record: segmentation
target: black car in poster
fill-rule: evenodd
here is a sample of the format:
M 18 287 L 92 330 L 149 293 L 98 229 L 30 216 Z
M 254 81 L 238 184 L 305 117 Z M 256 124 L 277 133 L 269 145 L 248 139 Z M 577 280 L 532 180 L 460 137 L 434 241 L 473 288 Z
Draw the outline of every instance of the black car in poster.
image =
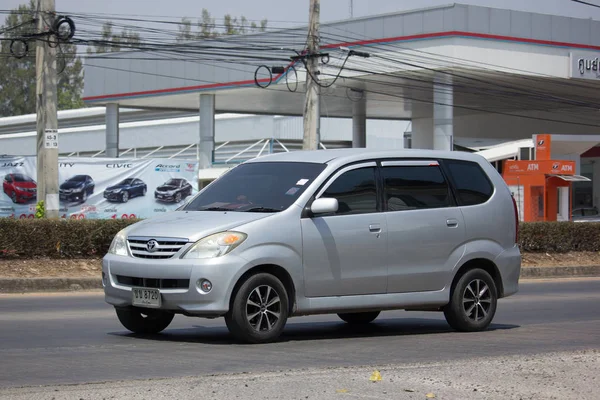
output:
M 61 184 L 59 188 L 59 196 L 61 201 L 80 202 L 85 202 L 90 195 L 94 193 L 95 183 L 90 175 L 75 175 Z
M 111 186 L 105 189 L 104 196 L 108 201 L 115 202 L 121 202 L 126 203 L 131 198 L 139 196 L 145 196 L 147 189 L 147 185 L 141 179 L 133 178 L 128 178 L 123 180 L 116 185 Z
M 155 199 L 161 201 L 178 203 L 183 199 L 192 194 L 192 187 L 190 183 L 185 179 L 181 178 L 172 178 L 166 182 L 162 185 L 156 188 L 155 193 Z

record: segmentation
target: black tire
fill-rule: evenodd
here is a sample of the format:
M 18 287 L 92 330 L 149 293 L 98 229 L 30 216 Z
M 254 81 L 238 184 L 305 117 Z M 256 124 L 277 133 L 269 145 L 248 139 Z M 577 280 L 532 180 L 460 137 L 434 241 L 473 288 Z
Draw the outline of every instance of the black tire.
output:
M 456 282 L 453 287 L 451 293 L 450 303 L 444 307 L 444 315 L 449 325 L 456 330 L 466 332 L 472 332 L 485 330 L 490 324 L 495 314 L 497 306 L 497 289 L 493 278 L 485 271 L 481 269 L 471 269 L 463 274 Z
M 142 196 L 145 196 L 147 192 L 147 188 L 144 187 L 142 191 Z
M 346 313 L 338 313 L 339 318 L 349 324 L 356 325 L 367 324 L 375 320 L 379 315 L 381 311 L 377 311 L 373 312 L 368 312 Z
M 285 326 L 288 317 L 289 303 L 287 292 L 279 279 L 269 273 L 259 273 L 249 277 L 239 288 L 235 294 L 229 311 L 225 316 L 226 325 L 233 336 L 242 342 L 253 343 L 266 343 L 274 341 L 279 337 Z M 259 305 L 254 306 L 249 302 Z M 265 306 L 271 303 L 271 306 Z
M 14 203 L 18 203 L 18 198 L 17 200 L 16 192 L 13 192 L 12 196 L 11 197 L 11 198 L 13 202 Z
M 175 203 L 180 203 L 182 199 L 182 194 L 181 192 L 177 192 L 175 195 L 174 199 Z
M 81 198 L 82 203 L 85 203 L 87 201 L 88 197 L 88 193 L 87 189 L 84 189 L 83 193 L 82 194 L 82 200 Z
M 124 191 L 121 196 L 121 202 L 126 203 L 128 202 L 129 198 L 129 193 L 126 191 Z
M 121 324 L 127 329 L 135 333 L 142 334 L 153 334 L 158 333 L 166 329 L 174 318 L 174 314 L 159 310 L 132 308 L 115 308 L 116 313 Z

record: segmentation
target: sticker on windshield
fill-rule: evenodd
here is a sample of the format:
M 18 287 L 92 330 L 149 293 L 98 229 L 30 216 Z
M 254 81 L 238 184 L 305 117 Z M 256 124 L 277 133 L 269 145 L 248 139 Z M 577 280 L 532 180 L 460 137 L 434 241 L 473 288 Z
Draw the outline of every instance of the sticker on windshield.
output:
M 301 186 L 305 185 L 309 180 L 310 179 L 300 179 L 296 184 L 296 185 Z
M 292 188 L 288 190 L 285 194 L 288 195 L 292 195 L 296 194 L 299 190 L 300 189 L 296 187 L 292 187 Z

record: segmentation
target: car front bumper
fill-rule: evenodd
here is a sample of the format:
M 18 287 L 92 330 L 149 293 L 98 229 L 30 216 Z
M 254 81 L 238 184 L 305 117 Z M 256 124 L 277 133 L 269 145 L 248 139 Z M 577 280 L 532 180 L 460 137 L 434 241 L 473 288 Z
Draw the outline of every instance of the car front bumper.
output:
M 169 195 L 158 192 L 155 192 L 155 199 L 159 201 L 167 202 L 171 202 L 175 201 L 175 194 L 173 195 Z
M 16 194 L 17 202 L 27 202 L 36 198 L 37 194 L 36 192 L 25 192 L 17 191 Z
M 116 193 L 110 193 L 104 192 L 104 193 L 103 197 L 109 201 L 115 201 L 115 202 L 123 200 L 122 199 L 122 192 Z
M 229 300 L 234 286 L 242 272 L 251 266 L 244 259 L 231 255 L 211 259 L 197 260 L 184 260 L 176 258 L 162 259 L 148 259 L 119 256 L 109 254 L 104 257 L 102 265 L 103 281 L 106 302 L 117 307 L 128 307 L 132 305 L 132 287 L 158 288 L 161 296 L 161 309 L 193 316 L 215 317 L 224 315 L 229 309 Z M 206 293 L 199 289 L 198 285 L 203 279 L 207 279 L 213 284 L 210 292 Z M 170 287 L 173 283 L 177 283 L 177 287 Z M 187 282 L 185 286 L 181 284 Z
M 80 191 L 82 192 L 61 193 L 59 193 L 59 197 L 61 201 L 80 201 L 83 199 L 84 191 Z

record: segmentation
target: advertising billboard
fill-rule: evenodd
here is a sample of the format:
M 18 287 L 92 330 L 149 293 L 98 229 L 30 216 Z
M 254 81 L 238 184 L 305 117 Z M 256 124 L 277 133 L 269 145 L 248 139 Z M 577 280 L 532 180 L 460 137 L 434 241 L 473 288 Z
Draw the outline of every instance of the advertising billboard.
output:
M 60 214 L 61 218 L 79 219 L 88 218 L 112 219 L 131 218 L 147 218 L 174 210 L 180 206 L 198 191 L 198 161 L 164 159 L 80 158 L 63 157 L 59 159 L 59 184 Z M 1 157 L 0 162 L 0 180 L 2 187 L 0 194 L 0 217 L 19 218 L 34 218 L 37 192 L 36 165 L 36 157 Z

